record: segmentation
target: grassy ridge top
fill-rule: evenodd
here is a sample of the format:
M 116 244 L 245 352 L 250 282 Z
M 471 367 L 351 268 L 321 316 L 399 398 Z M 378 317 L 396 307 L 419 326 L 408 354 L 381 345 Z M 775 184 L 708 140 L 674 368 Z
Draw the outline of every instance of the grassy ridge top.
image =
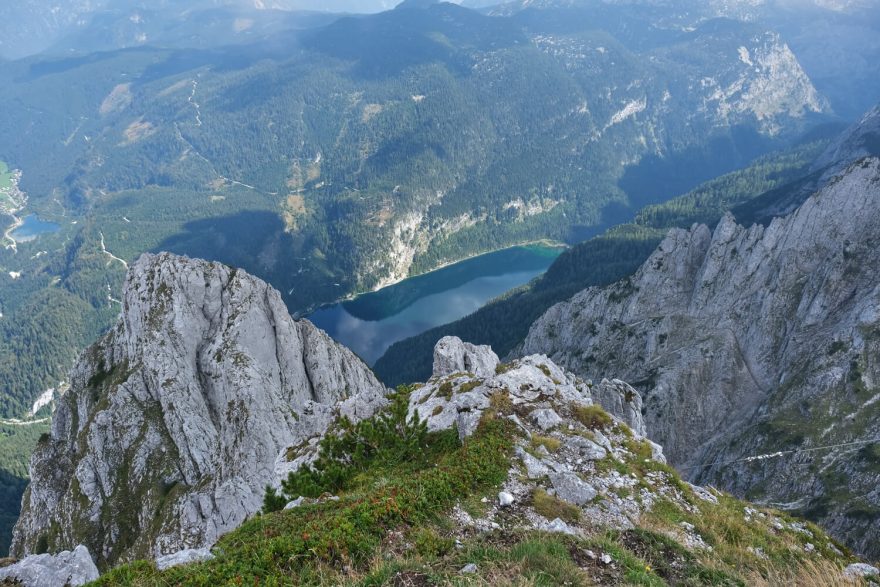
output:
M 399 454 L 397 461 L 377 460 L 347 478 L 336 499 L 325 496 L 309 505 L 259 515 L 221 539 L 213 549 L 214 559 L 160 572 L 152 562 L 138 561 L 112 570 L 98 581 L 98 585 L 152 586 L 157 585 L 605 585 L 844 585 L 843 566 L 855 560 L 818 528 L 772 510 L 755 507 L 712 489 L 710 499 L 682 481 L 675 471 L 651 458 L 651 446 L 594 406 L 591 423 L 628 447 L 620 461 L 612 454 L 596 463 L 597 472 L 635 479 L 637 489 L 662 495 L 634 525 L 615 526 L 582 518 L 581 509 L 537 489 L 527 502 L 511 508 L 493 508 L 495 491 L 507 479 L 521 475 L 511 456 L 518 445 L 538 454 L 543 450 L 559 451 L 559 441 L 533 434 L 529 442 L 509 418 L 518 408 L 498 397 L 486 411 L 475 434 L 461 443 L 455 429 L 428 434 L 412 455 Z M 546 519 L 558 517 L 588 529 L 579 536 L 539 531 L 523 525 L 523 517 L 534 514 Z M 470 522 L 484 519 L 492 509 L 495 523 L 479 528 Z M 700 536 L 703 544 L 688 544 L 688 536 Z

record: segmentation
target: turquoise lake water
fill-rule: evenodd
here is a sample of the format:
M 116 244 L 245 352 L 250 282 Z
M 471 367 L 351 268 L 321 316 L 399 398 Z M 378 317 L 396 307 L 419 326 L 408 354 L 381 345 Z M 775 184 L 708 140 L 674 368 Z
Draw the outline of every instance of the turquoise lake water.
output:
M 515 247 L 469 259 L 423 275 L 408 279 L 378 291 L 360 296 L 356 299 L 319 309 L 307 317 L 339 342 L 347 346 L 371 365 L 395 342 L 418 334 L 434 327 L 454 321 L 473 312 L 490 300 L 529 281 L 544 272 L 561 252 L 561 248 L 537 245 Z
M 58 231 L 61 227 L 58 224 L 41 220 L 35 214 L 26 215 L 22 220 L 22 224 L 9 234 L 15 241 L 20 243 L 32 241 L 41 235 Z

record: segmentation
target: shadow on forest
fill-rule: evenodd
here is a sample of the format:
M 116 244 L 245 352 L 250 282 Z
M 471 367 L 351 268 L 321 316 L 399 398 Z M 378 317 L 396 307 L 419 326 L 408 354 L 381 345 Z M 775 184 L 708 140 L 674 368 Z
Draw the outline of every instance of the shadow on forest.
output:
M 218 262 L 243 269 L 249 273 L 271 283 L 280 289 L 288 287 L 292 278 L 290 270 L 285 261 L 291 258 L 294 245 L 291 235 L 284 231 L 284 224 L 278 215 L 265 211 L 243 211 L 233 215 L 195 220 L 185 224 L 183 232 L 167 237 L 152 252 L 165 251 Z

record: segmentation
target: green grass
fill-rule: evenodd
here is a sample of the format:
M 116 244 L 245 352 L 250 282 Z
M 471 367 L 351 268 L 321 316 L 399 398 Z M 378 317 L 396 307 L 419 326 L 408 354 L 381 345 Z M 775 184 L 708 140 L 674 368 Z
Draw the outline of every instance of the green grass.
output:
M 586 427 L 592 429 L 601 429 L 610 427 L 613 423 L 612 417 L 598 405 L 590 406 L 575 406 L 573 409 L 573 416 Z
M 533 434 L 530 441 L 531 445 L 531 448 L 536 450 L 539 446 L 543 446 L 545 448 L 551 453 L 555 453 L 560 449 L 562 442 L 558 439 L 552 437 Z
M 571 524 L 578 523 L 581 519 L 581 509 L 554 496 L 549 495 L 545 490 L 539 488 L 534 491 L 532 496 L 533 500 L 533 507 L 536 512 L 551 521 L 558 518 Z
M 258 516 L 221 539 L 215 550 L 219 555 L 213 561 L 159 573 L 151 564 L 140 562 L 115 569 L 101 578 L 98 585 L 149 585 L 162 584 L 215 585 L 241 581 L 245 584 L 316 584 L 321 573 L 336 573 L 346 568 L 366 570 L 390 529 L 419 527 L 434 522 L 458 500 L 498 485 L 506 476 L 514 431 L 506 420 L 485 418 L 475 434 L 459 447 L 439 456 L 420 471 L 405 471 L 398 475 L 383 469 L 362 474 L 342 493 L 340 502 L 329 502 Z

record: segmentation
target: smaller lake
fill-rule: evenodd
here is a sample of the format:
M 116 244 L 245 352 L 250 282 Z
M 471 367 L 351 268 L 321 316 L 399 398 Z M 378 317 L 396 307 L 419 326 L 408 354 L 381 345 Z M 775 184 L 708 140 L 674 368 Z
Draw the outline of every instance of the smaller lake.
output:
M 42 234 L 54 233 L 60 229 L 60 225 L 54 223 L 41 220 L 33 213 L 24 217 L 20 226 L 10 233 L 10 237 L 19 243 L 29 242 L 34 240 Z
M 355 352 L 370 365 L 374 364 L 394 342 L 419 334 L 430 329 L 459 319 L 475 311 L 492 299 L 531 280 L 546 271 L 563 249 L 544 245 L 529 245 L 515 247 L 469 259 L 426 274 L 408 279 L 378 291 L 360 296 L 356 299 L 320 309 L 308 316 L 309 320 Z

